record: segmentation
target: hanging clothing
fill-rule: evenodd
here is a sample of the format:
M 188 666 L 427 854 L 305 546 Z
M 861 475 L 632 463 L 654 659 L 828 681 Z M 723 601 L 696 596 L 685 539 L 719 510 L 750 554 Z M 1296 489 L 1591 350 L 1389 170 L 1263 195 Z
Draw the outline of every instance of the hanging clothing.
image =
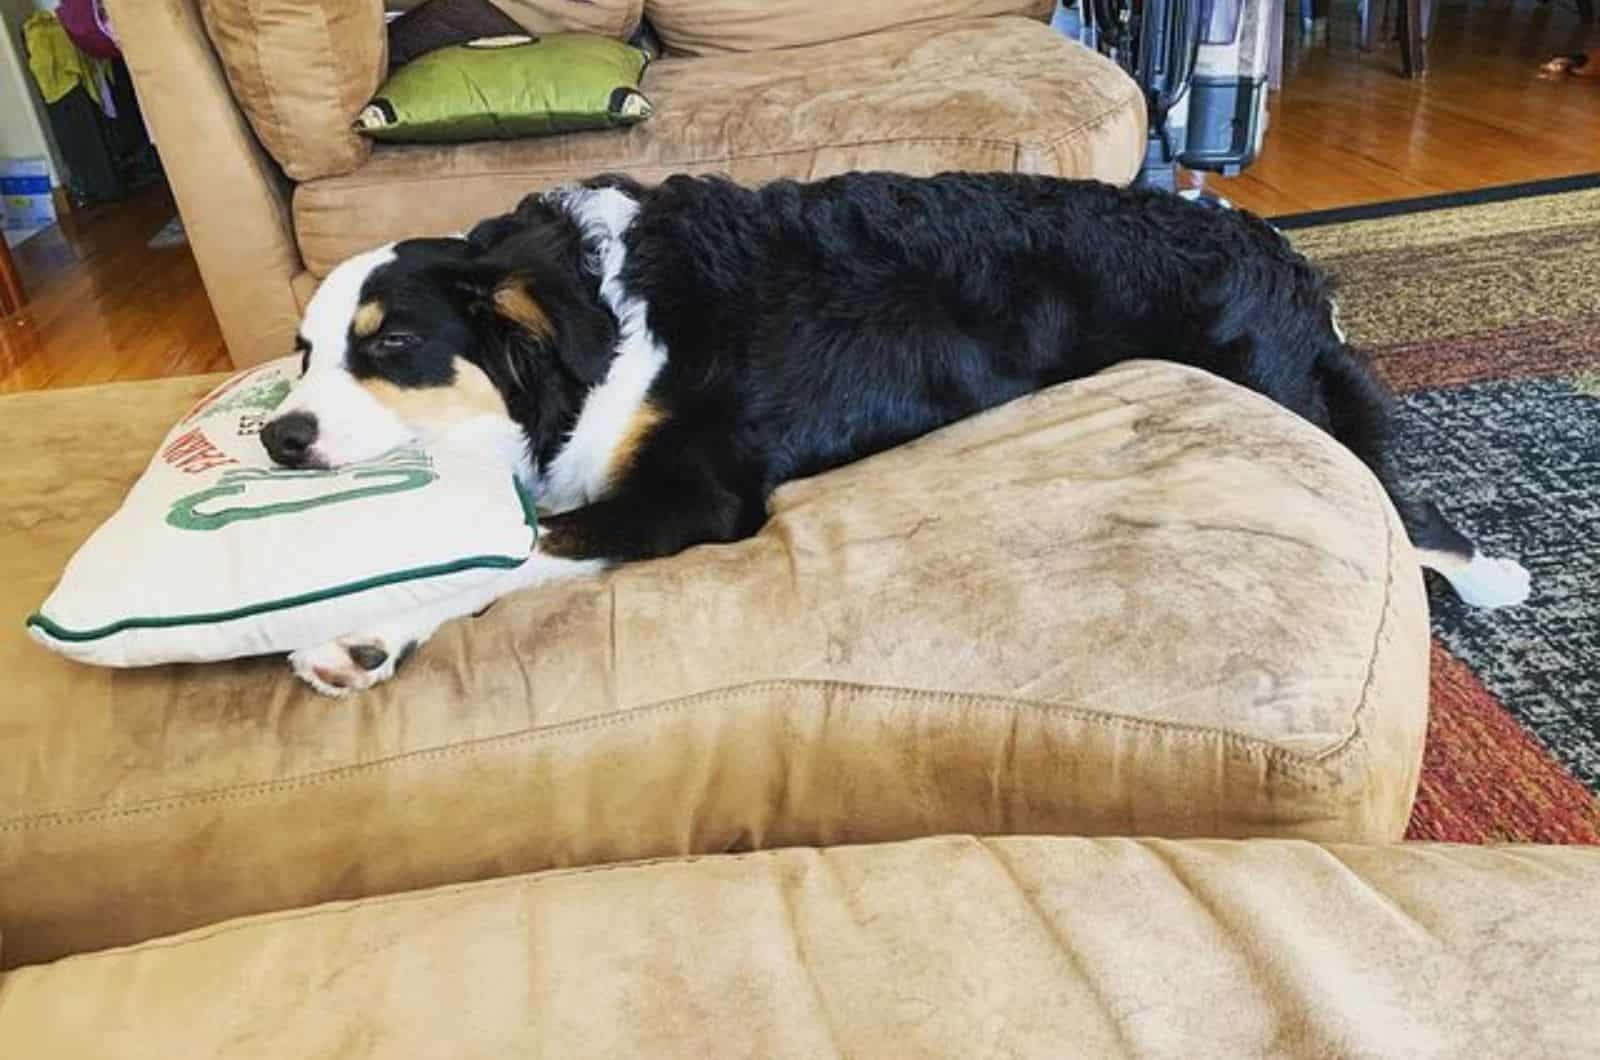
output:
M 55 14 L 40 11 L 24 21 L 23 32 L 30 71 L 46 104 L 54 137 L 65 163 L 65 178 L 75 201 L 84 202 L 114 201 L 159 173 L 159 164 L 143 128 L 142 118 L 125 65 L 84 54 Z
M 40 11 L 31 16 L 24 22 L 24 37 L 30 69 L 46 103 L 54 103 L 62 99 L 74 88 L 81 85 L 96 104 L 104 110 L 112 96 L 109 91 L 110 63 L 84 54 L 74 43 L 54 14 Z M 114 117 L 113 109 L 105 112 Z
M 114 35 L 111 30 L 109 17 L 104 9 L 103 0 L 60 0 L 56 14 L 66 32 L 81 51 L 93 58 L 112 60 L 120 58 L 121 53 Z

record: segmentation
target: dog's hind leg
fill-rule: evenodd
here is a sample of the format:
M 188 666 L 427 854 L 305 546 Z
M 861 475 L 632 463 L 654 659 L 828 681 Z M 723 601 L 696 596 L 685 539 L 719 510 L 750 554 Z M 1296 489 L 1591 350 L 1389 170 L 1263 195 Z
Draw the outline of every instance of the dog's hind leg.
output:
M 1486 556 L 1430 502 L 1410 497 L 1396 482 L 1388 451 L 1391 437 L 1391 398 L 1355 352 L 1339 342 L 1318 357 L 1317 370 L 1327 408 L 1329 431 L 1375 472 L 1397 509 L 1421 565 L 1443 576 L 1462 600 L 1475 607 L 1494 608 L 1523 603 L 1530 594 L 1531 580 L 1527 571 L 1514 560 Z

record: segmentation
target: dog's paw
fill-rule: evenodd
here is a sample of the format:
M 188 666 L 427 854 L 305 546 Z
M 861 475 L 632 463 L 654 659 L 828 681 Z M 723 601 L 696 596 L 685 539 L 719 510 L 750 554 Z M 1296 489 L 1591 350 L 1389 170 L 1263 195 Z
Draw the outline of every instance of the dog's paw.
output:
M 1511 559 L 1480 555 L 1475 556 L 1461 578 L 1450 578 L 1454 588 L 1463 601 L 1475 607 L 1496 608 L 1521 604 L 1527 600 L 1531 592 L 1531 575 L 1522 565 Z
M 303 649 L 290 654 L 289 661 L 294 672 L 315 690 L 327 696 L 339 697 L 371 688 L 393 676 L 397 667 L 416 645 L 410 643 L 395 651 L 379 636 L 347 636 L 310 649 Z

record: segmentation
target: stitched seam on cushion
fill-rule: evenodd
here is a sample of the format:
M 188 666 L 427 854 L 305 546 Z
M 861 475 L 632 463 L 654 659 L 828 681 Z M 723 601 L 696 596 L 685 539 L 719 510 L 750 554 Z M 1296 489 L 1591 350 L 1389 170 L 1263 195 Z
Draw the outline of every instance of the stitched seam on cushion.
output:
M 276 94 L 267 83 L 261 45 L 263 34 L 250 32 L 249 54 L 253 57 L 256 77 L 265 90 L 262 94 L 265 98 L 268 113 L 261 118 L 272 131 L 272 135 L 275 140 L 285 126 L 278 109 Z M 246 13 L 252 27 L 258 25 L 260 21 L 257 0 L 245 0 Z M 214 46 L 220 64 L 223 68 L 225 79 L 232 87 L 231 78 L 226 77 L 228 66 L 226 57 Z M 210 10 L 212 5 L 206 4 L 206 11 Z M 263 144 L 270 154 L 271 149 Z
M 278 106 L 280 91 L 268 66 L 261 58 L 260 43 L 264 35 L 252 31 L 253 45 L 262 84 L 273 109 L 274 135 L 287 154 L 294 154 L 292 165 L 298 170 L 309 168 L 314 170 L 326 168 L 327 157 L 335 146 L 343 157 L 338 160 L 338 165 L 360 164 L 360 148 L 366 142 L 358 137 L 351 141 L 339 141 L 329 138 L 325 130 L 313 136 L 318 146 L 311 153 L 323 156 L 308 167 L 304 155 L 305 139 L 283 118 Z M 337 67 L 339 58 L 333 44 L 333 34 L 326 7 L 321 3 L 313 3 L 319 24 L 321 47 Z M 258 4 L 252 0 L 249 7 L 253 24 L 260 24 Z M 343 107 L 345 90 L 342 85 L 334 94 L 335 105 Z M 328 109 L 325 105 L 313 108 L 323 112 Z M 289 151 L 290 144 L 300 150 Z M 288 164 L 280 163 L 287 173 Z
M 1066 141 L 1093 127 L 1101 125 L 1120 116 L 1122 112 L 1128 109 L 1128 103 L 1136 96 L 1131 95 L 1091 118 L 1084 120 L 1074 127 L 1050 140 L 1036 145 L 1037 150 L 1052 151 Z
M 1378 479 L 1368 471 L 1366 475 L 1368 496 L 1374 501 L 1371 506 L 1384 521 L 1385 565 L 1385 582 L 1383 600 L 1361 690 L 1352 709 L 1350 730 L 1342 738 L 1326 748 L 1308 755 L 1292 755 L 1298 762 L 1307 765 L 1324 765 L 1340 756 L 1354 744 L 1362 741 L 1363 717 L 1371 687 L 1375 681 L 1377 665 L 1383 633 L 1391 623 L 1394 585 L 1394 526 L 1387 514 L 1388 503 Z M 1258 392 L 1235 384 L 1230 384 L 1241 394 L 1260 405 L 1282 409 L 1278 404 Z M 1185 365 L 1168 365 L 1164 366 L 1186 375 L 1211 378 L 1204 370 Z M 1315 429 L 1315 436 L 1325 440 L 1334 450 L 1350 455 L 1349 449 L 1325 432 Z
M 370 144 L 366 139 L 350 129 L 346 118 L 346 124 L 341 136 L 337 134 L 332 135 L 325 129 L 319 134 L 318 139 L 325 140 L 322 164 L 316 168 L 324 168 L 328 163 L 327 154 L 338 153 L 336 164 L 340 167 L 358 165 L 364 158 L 363 151 L 370 153 Z M 319 2 L 315 6 L 317 11 L 321 38 L 320 44 L 328 52 L 329 68 L 342 70 L 344 64 L 335 43 L 335 34 L 327 6 Z M 339 84 L 332 94 L 332 104 L 341 110 L 345 106 L 346 84 Z M 325 113 L 328 109 L 326 103 L 318 108 Z
M 256 31 L 262 21 L 259 0 L 248 0 L 246 5 L 250 22 L 251 52 L 255 60 L 256 74 L 270 112 L 270 126 L 275 142 L 293 135 L 279 107 L 279 95 L 271 80 L 263 53 L 263 43 L 266 35 Z
M 1102 126 L 1121 117 L 1124 107 L 1109 108 L 1094 118 L 1079 124 L 1069 131 L 1060 135 L 1049 141 L 1040 145 L 1036 149 L 1042 151 L 1053 151 L 1069 140 L 1076 138 L 1086 131 Z
M 948 703 L 981 709 L 1047 713 L 1106 729 L 1135 729 L 1191 742 L 1220 742 L 1224 747 L 1250 757 L 1262 757 L 1286 772 L 1320 773 L 1316 760 L 1260 739 L 1212 727 L 1116 716 L 1086 709 L 983 694 L 934 691 L 830 681 L 779 679 L 723 688 L 588 719 L 508 733 L 467 742 L 412 751 L 298 777 L 259 782 L 216 791 L 158 798 L 128 805 L 79 810 L 44 811 L 0 822 L 0 833 L 17 832 L 43 827 L 89 823 L 174 811 L 195 805 L 232 802 L 323 784 L 394 766 L 435 761 L 576 733 L 598 731 L 630 724 L 645 716 L 670 714 L 747 695 L 784 690 L 822 690 L 862 693 L 893 699 Z
M 209 929 L 199 928 L 181 938 L 160 938 L 96 952 L 71 954 L 37 967 L 52 967 L 127 956 L 149 950 L 173 950 L 256 927 L 347 915 L 372 908 L 410 904 L 472 891 L 493 892 L 516 888 L 534 888 L 547 879 L 580 877 L 613 872 L 644 869 L 664 864 L 693 864 L 708 860 L 740 862 L 791 855 L 797 850 L 823 856 L 829 848 L 807 847 L 786 847 L 755 851 L 667 856 L 540 871 L 443 885 L 411 891 L 353 899 L 337 899 L 311 908 L 243 915 Z M 988 837 L 956 833 L 901 840 L 899 845 L 918 844 L 960 838 L 993 853 Z
M 1374 499 L 1377 512 L 1385 519 L 1385 588 L 1368 662 L 1366 676 L 1352 714 L 1352 731 L 1342 740 L 1314 756 L 1311 760 L 1324 762 L 1341 757 L 1348 751 L 1366 743 L 1365 720 L 1369 711 L 1371 690 L 1376 680 L 1379 657 L 1382 652 L 1383 637 L 1393 617 L 1394 569 L 1394 527 L 1386 510 L 1386 502 L 1378 495 L 1381 485 L 1374 476 L 1369 476 L 1368 494 Z

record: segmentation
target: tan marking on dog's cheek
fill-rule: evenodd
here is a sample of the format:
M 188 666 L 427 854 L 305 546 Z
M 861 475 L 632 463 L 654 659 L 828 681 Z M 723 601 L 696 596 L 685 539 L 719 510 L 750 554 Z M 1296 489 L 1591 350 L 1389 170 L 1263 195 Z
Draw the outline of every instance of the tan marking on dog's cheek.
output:
M 640 449 L 652 431 L 668 418 L 666 413 L 658 406 L 647 400 L 639 405 L 610 455 L 606 476 L 608 487 L 614 488 L 633 465 Z
M 448 385 L 413 388 L 402 387 L 383 379 L 362 380 L 359 385 L 407 424 L 417 426 L 448 426 L 484 416 L 511 418 L 503 397 L 486 374 L 474 364 L 459 357 L 454 360 L 455 380 Z
M 493 305 L 499 314 L 515 322 L 537 337 L 547 341 L 553 337 L 554 328 L 542 304 L 518 281 L 510 280 L 497 287 L 493 294 Z
M 352 319 L 352 330 L 355 336 L 363 338 L 376 334 L 383 322 L 385 315 L 385 307 L 379 301 L 368 301 L 362 303 L 357 309 Z

